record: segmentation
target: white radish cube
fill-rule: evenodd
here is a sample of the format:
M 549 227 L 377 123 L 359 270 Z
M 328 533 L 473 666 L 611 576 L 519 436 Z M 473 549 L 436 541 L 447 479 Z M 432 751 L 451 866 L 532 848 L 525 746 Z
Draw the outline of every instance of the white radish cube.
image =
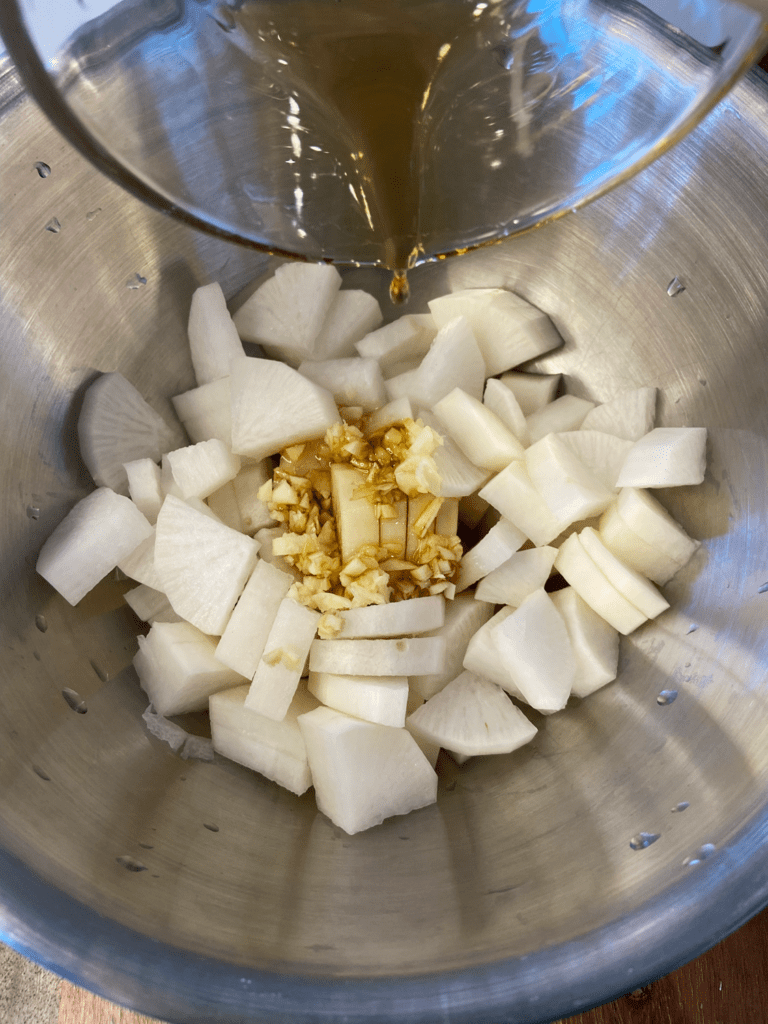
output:
M 140 620 L 147 623 L 162 622 L 177 622 L 182 620 L 173 610 L 165 594 L 142 584 L 125 593 L 124 599 L 129 606 Z
M 342 279 L 336 269 L 326 264 L 286 263 L 278 268 L 273 277 L 264 282 L 234 315 L 234 321 L 241 339 L 260 344 L 270 355 L 295 367 L 304 359 L 312 358 L 315 354 L 315 343 L 338 292 Z
M 383 518 L 379 520 L 379 544 L 388 550 L 392 558 L 405 559 L 408 542 L 408 520 L 409 498 L 394 502 L 391 507 L 395 514 L 393 518 Z
M 493 606 L 473 599 L 472 595 L 459 595 L 453 600 L 446 603 L 444 624 L 432 634 L 442 636 L 446 643 L 446 659 L 443 671 L 433 674 L 411 674 L 409 681 L 412 693 L 424 699 L 430 698 L 449 682 L 461 673 L 468 644 L 480 627 L 490 619 L 493 613 Z
M 216 648 L 216 656 L 218 660 L 248 679 L 252 679 L 258 668 L 279 609 L 295 578 L 266 561 L 260 559 L 244 588 Z
M 561 374 L 539 374 L 513 370 L 502 375 L 500 379 L 503 384 L 512 391 L 526 417 L 539 410 L 553 401 L 561 380 Z
M 164 591 L 176 612 L 206 634 L 219 636 L 223 633 L 233 608 L 255 566 L 258 549 L 257 543 L 197 510 L 179 498 L 169 494 L 165 501 L 157 519 L 155 550 L 155 566 Z
M 281 721 L 285 716 L 297 689 L 320 618 L 319 613 L 304 606 L 290 598 L 285 598 L 280 604 L 270 630 L 245 703 L 248 708 L 276 721 Z
M 554 547 L 545 546 L 516 552 L 505 562 L 487 575 L 479 582 L 474 595 L 477 601 L 518 607 L 533 591 L 543 588 L 552 571 L 557 551 Z
M 571 586 L 549 594 L 566 626 L 576 661 L 575 674 L 571 694 L 583 698 L 615 679 L 618 671 L 619 647 L 619 633 L 587 604 Z
M 486 365 L 488 376 L 493 376 L 562 345 L 562 340 L 547 315 L 512 292 L 501 289 L 467 289 L 440 297 L 428 303 L 430 310 L 439 328 L 459 314 L 466 317 L 475 335 Z
M 419 360 L 426 354 L 437 333 L 437 327 L 431 315 L 406 315 L 368 334 L 355 344 L 360 357 L 377 359 L 384 375 L 391 376 L 390 371 L 405 360 L 415 358 Z
M 565 526 L 577 521 L 601 514 L 614 499 L 614 493 L 555 435 L 548 435 L 525 450 L 525 460 L 530 479 L 543 498 L 551 513 Z
M 134 551 L 121 559 L 117 566 L 125 575 L 139 583 L 143 584 L 156 590 L 162 589 L 159 577 L 156 570 L 154 558 L 155 536 L 155 529 L 153 528 L 152 533 L 143 540 Z
M 318 809 L 348 834 L 354 834 L 376 825 L 392 815 L 403 814 L 435 802 L 437 797 L 437 776 L 408 731 L 361 721 L 329 708 L 322 707 L 299 717 L 299 724 L 305 741 Z
M 239 532 L 246 532 L 244 527 L 233 484 L 229 481 L 207 497 L 207 505 L 215 514 L 219 520 L 227 526 Z
M 580 531 L 579 538 L 586 552 L 617 590 L 649 618 L 654 618 L 669 607 L 669 603 L 657 589 L 642 575 L 626 565 L 603 544 L 599 534 L 592 527 Z
M 493 628 L 493 637 L 501 658 L 525 701 L 533 707 L 545 713 L 553 713 L 563 708 L 567 702 L 575 677 L 576 663 L 565 623 L 548 594 L 541 588 L 528 596 L 520 606 Z
M 404 396 L 379 407 L 367 417 L 367 436 L 386 429 L 393 425 L 401 423 L 406 419 L 414 419 L 413 410 L 410 400 Z
M 231 398 L 229 375 L 173 397 L 172 402 L 177 414 L 190 438 L 195 443 L 217 438 L 230 448 L 232 443 Z
M 627 440 L 635 441 L 639 439 L 653 428 L 655 416 L 657 389 L 653 387 L 643 387 L 620 393 L 613 400 L 597 406 L 589 412 L 582 423 L 582 429 L 605 432 Z
M 652 546 L 627 526 L 618 511 L 616 504 L 609 507 L 600 519 L 599 532 L 604 545 L 618 558 L 626 564 L 659 585 L 665 584 L 677 573 L 684 563 L 670 556 L 666 550 L 657 546 Z
M 308 687 L 310 692 L 323 704 L 336 710 L 363 720 L 397 728 L 404 728 L 409 689 L 407 677 L 379 677 L 343 675 L 320 672 L 310 672 Z
M 616 481 L 633 442 L 615 435 L 594 430 L 582 429 L 560 433 L 556 435 L 604 485 L 613 491 L 617 490 Z
M 255 463 L 243 465 L 232 483 L 242 523 L 243 532 L 253 535 L 260 529 L 270 526 L 274 521 L 267 504 L 258 497 L 259 490 L 266 481 L 271 479 L 273 470 L 271 460 L 265 459 Z
M 537 546 L 547 545 L 561 533 L 567 525 L 553 514 L 531 479 L 524 461 L 510 463 L 508 467 L 489 481 L 479 492 L 479 496 L 484 499 L 506 519 L 511 522 L 529 539 Z
M 188 334 L 192 361 L 198 386 L 229 376 L 229 364 L 233 358 L 244 355 L 242 344 L 234 323 L 228 311 L 224 295 L 219 284 L 215 282 L 208 285 L 197 288 L 192 297 L 188 323 Z
M 234 478 L 240 470 L 241 460 L 220 440 L 215 438 L 167 453 L 167 458 L 174 480 L 183 498 L 205 498 Z
M 463 497 L 474 493 L 488 481 L 489 472 L 474 465 L 464 454 L 437 417 L 429 413 L 422 411 L 420 415 L 421 420 L 441 437 L 443 443 L 432 454 L 440 479 L 440 484 L 435 489 L 435 495 L 443 497 Z
M 446 640 L 441 636 L 391 639 L 315 640 L 310 649 L 309 671 L 329 672 L 345 675 L 386 676 L 407 676 L 439 673 L 443 670 L 446 658 Z
M 465 757 L 509 753 L 534 739 L 537 729 L 515 705 L 498 685 L 466 670 L 418 709 L 409 716 L 409 725 L 427 739 L 442 747 Z
M 670 427 L 654 429 L 638 440 L 629 452 L 617 480 L 617 487 L 654 488 L 694 485 L 703 483 L 706 467 L 706 451 L 707 429 L 702 427 Z
M 500 472 L 512 461 L 524 457 L 524 447 L 498 417 L 479 401 L 458 386 L 433 406 L 433 411 L 460 449 L 473 464 L 490 472 Z
M 418 494 L 408 499 L 408 530 L 406 538 L 406 560 L 414 560 L 421 540 L 431 528 L 438 510 L 438 501 L 430 494 Z
M 373 411 L 386 404 L 386 396 L 382 374 L 378 363 L 374 360 L 356 357 L 318 361 L 303 361 L 298 368 L 299 373 L 329 391 L 339 406 L 360 406 L 365 411 Z
M 495 628 L 515 611 L 510 607 L 503 607 L 490 618 L 471 638 L 466 650 L 462 667 L 475 674 L 491 681 L 502 687 L 506 692 L 520 700 L 524 699 L 511 673 L 511 667 L 501 656 L 500 651 L 496 643 Z
M 688 562 L 701 544 L 690 537 L 657 499 L 643 489 L 627 488 L 620 491 L 616 507 L 624 522 L 649 545 L 660 548 L 682 566 Z
M 334 463 L 331 467 L 332 498 L 342 561 L 345 563 L 355 556 L 362 546 L 379 544 L 379 521 L 376 516 L 375 504 L 367 496 L 355 497 L 355 492 L 366 484 L 366 474 L 361 470 L 348 464 Z
M 514 524 L 503 518 L 472 548 L 462 558 L 456 581 L 457 591 L 462 591 L 506 562 L 525 542 L 526 536 Z
M 336 294 L 314 343 L 315 359 L 334 359 L 355 355 L 355 345 L 381 324 L 383 319 L 381 309 L 376 298 L 363 290 L 340 290 Z
M 161 474 L 159 465 L 150 458 L 144 458 L 123 464 L 128 480 L 128 492 L 132 501 L 153 526 L 156 521 L 157 515 L 164 499 L 164 494 L 161 483 Z
M 454 536 L 458 534 L 459 500 L 456 496 L 451 498 L 445 498 L 438 512 L 434 522 L 434 532 L 442 536 Z
M 181 429 L 170 427 L 121 373 L 103 373 L 87 388 L 78 420 L 78 434 L 80 454 L 97 486 L 105 486 L 121 494 L 128 494 L 128 478 L 123 464 L 145 458 L 158 462 L 162 453 L 183 443 Z
M 298 722 L 298 716 L 314 710 L 318 705 L 316 700 L 302 688 L 297 691 L 284 719 L 278 723 L 244 706 L 249 687 L 243 685 L 214 694 L 209 700 L 211 734 L 214 751 L 257 772 L 293 793 L 301 796 L 312 784 L 305 744 Z
M 579 538 L 578 534 L 574 533 L 566 539 L 559 549 L 555 564 L 555 568 L 591 608 L 622 634 L 627 635 L 647 620 L 646 616 L 627 600 L 609 581 L 586 552 Z
M 571 395 L 564 395 L 538 410 L 527 417 L 527 422 L 531 445 L 548 434 L 565 432 L 579 429 L 587 413 L 595 406 L 593 402 Z
M 208 706 L 209 697 L 220 690 L 242 684 L 243 678 L 216 660 L 214 653 L 216 642 L 187 622 L 170 623 L 154 622 L 147 637 L 138 637 L 139 649 L 133 661 L 140 683 L 157 713 L 166 717 L 204 709 Z
M 143 541 L 152 536 L 152 527 L 130 499 L 103 487 L 94 491 L 76 504 L 54 530 L 45 542 L 37 559 L 36 569 L 70 604 L 75 605 Z
M 330 393 L 279 361 L 244 357 L 232 362 L 230 379 L 232 410 L 232 449 L 236 454 L 248 455 L 257 460 L 276 453 L 288 445 L 323 437 L 328 428 L 339 421 L 338 409 Z
M 339 611 L 338 615 L 342 622 L 341 630 L 336 639 L 377 638 L 394 637 L 427 633 L 438 629 L 443 625 L 445 618 L 445 601 L 441 595 L 419 597 L 403 601 Z
M 390 400 L 403 396 L 408 396 L 416 408 L 423 409 L 432 409 L 436 403 L 455 388 L 460 387 L 479 401 L 482 397 L 486 373 L 485 364 L 470 326 L 463 317 L 457 317 L 442 326 L 417 369 L 387 380 L 385 387 Z
M 483 403 L 505 425 L 524 447 L 530 443 L 530 433 L 526 418 L 512 390 L 496 378 L 489 378 L 486 382 Z

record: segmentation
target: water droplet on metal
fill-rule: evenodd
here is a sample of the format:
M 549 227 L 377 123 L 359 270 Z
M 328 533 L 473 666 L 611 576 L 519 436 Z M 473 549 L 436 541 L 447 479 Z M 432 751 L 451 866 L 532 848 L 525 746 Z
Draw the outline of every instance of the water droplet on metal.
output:
M 33 655 L 35 659 L 36 660 L 40 662 L 42 660 L 41 656 L 37 650 L 33 650 Z
M 44 615 L 38 614 L 35 618 L 35 624 L 39 631 L 44 633 L 48 630 L 48 625 L 47 620 Z
M 678 697 L 678 690 L 662 690 L 657 697 L 657 704 L 663 706 L 667 706 L 673 703 Z
M 222 4 L 211 14 L 212 18 L 221 29 L 226 32 L 236 31 L 237 25 L 233 12 L 226 6 Z
M 109 678 L 108 674 L 102 669 L 91 659 L 89 662 L 94 671 L 100 680 L 104 683 L 108 682 Z
M 686 635 L 690 634 L 698 630 L 699 626 L 696 624 L 692 623 L 689 627 Z
M 766 582 L 758 588 L 758 593 L 762 594 L 768 592 L 768 582 Z
M 51 777 L 41 768 L 38 766 L 33 764 L 32 767 L 36 775 L 44 781 L 51 781 Z
M 74 690 L 70 688 L 63 688 L 62 695 L 71 709 L 80 714 L 86 714 L 88 709 L 85 700 Z
M 142 843 L 138 843 L 139 847 L 146 850 L 151 850 L 155 848 L 152 844 Z
M 629 842 L 630 848 L 634 850 L 640 850 L 645 849 L 654 843 L 660 838 L 660 834 L 641 832 L 631 838 Z
M 203 823 L 205 828 L 210 831 L 216 833 L 220 832 L 219 826 L 213 824 L 207 823 Z
M 129 871 L 137 873 L 148 870 L 144 864 L 128 855 L 121 855 L 116 858 L 117 863 Z
M 695 866 L 707 859 L 715 852 L 716 848 L 712 843 L 706 843 L 702 845 L 694 856 L 685 858 L 683 862 L 683 866 Z
M 40 509 L 35 506 L 27 506 L 26 510 L 26 514 L 29 519 L 34 520 L 39 519 L 40 513 Z
M 86 213 L 86 220 L 89 221 L 93 220 L 101 211 L 102 207 L 99 207 Z
M 47 222 L 45 226 L 45 230 L 55 234 L 61 232 L 61 224 L 57 218 L 53 217 Z
M 684 291 L 686 286 L 682 284 L 676 275 L 670 282 L 667 288 L 667 295 L 672 298 L 676 297 Z
M 39 176 L 39 177 L 44 179 L 50 176 L 51 172 L 51 167 L 46 163 L 42 161 L 38 161 L 33 165 Z
M 688 801 L 681 801 L 675 806 L 671 809 L 671 813 L 680 813 L 688 809 L 690 805 Z
M 147 278 L 137 273 L 126 281 L 126 287 L 131 290 L 138 290 L 147 284 Z

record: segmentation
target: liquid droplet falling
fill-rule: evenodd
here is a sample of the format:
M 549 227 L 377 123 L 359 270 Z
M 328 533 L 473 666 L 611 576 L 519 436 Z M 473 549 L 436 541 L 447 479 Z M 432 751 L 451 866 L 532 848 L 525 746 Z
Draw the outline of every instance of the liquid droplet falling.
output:
M 86 212 L 86 220 L 89 221 L 93 220 L 101 211 L 100 206 L 94 210 Z
M 691 624 L 688 629 L 686 635 L 690 634 L 698 630 L 699 626 L 696 624 Z
M 681 801 L 675 806 L 671 809 L 671 813 L 680 813 L 688 809 L 690 805 L 688 801 Z
M 394 271 L 389 290 L 390 298 L 393 304 L 401 305 L 407 302 L 409 297 L 410 291 L 409 285 L 405 271 Z
M 34 520 L 38 520 L 40 515 L 40 509 L 35 506 L 28 506 L 26 509 L 26 514 L 29 519 Z
M 144 864 L 127 855 L 121 855 L 116 858 L 117 863 L 128 870 L 136 873 L 148 870 Z
M 712 843 L 704 843 L 694 856 L 685 858 L 683 862 L 683 866 L 695 866 L 707 859 L 715 852 L 716 848 Z
M 131 290 L 136 290 L 146 285 L 147 283 L 147 278 L 136 272 L 126 283 L 126 287 Z
M 32 765 L 33 770 L 38 777 L 45 781 L 51 781 L 51 778 L 43 769 L 36 765 Z
M 654 843 L 660 838 L 660 834 L 641 832 L 631 838 L 629 842 L 630 848 L 634 850 L 640 850 L 645 849 Z
M 85 700 L 74 690 L 70 688 L 63 688 L 62 695 L 71 709 L 79 714 L 86 714 L 88 709 Z
M 53 216 L 45 226 L 45 230 L 55 234 L 61 232 L 61 224 L 57 218 Z
M 48 630 L 48 625 L 47 620 L 44 615 L 38 614 L 35 618 L 35 624 L 37 628 L 40 632 L 44 633 Z
M 37 172 L 40 178 L 44 179 L 50 176 L 51 172 L 51 167 L 46 163 L 42 161 L 38 161 L 34 164 L 34 168 Z
M 662 690 L 657 697 L 657 704 L 663 706 L 667 706 L 673 703 L 677 698 L 678 694 L 678 690 Z
M 668 297 L 675 298 L 685 290 L 685 286 L 680 281 L 676 275 L 670 282 L 667 288 Z

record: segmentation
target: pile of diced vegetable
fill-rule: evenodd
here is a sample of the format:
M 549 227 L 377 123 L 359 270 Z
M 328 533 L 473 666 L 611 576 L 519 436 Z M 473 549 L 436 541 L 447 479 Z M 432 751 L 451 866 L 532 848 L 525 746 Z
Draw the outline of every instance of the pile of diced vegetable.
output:
M 376 299 L 361 291 L 341 289 L 338 271 L 326 265 L 285 264 L 231 317 L 217 283 L 196 290 L 189 317 L 189 341 L 198 386 L 172 400 L 191 443 L 180 446 L 178 425 L 169 426 L 120 373 L 103 373 L 87 391 L 79 423 L 80 450 L 98 488 L 76 505 L 43 546 L 36 569 L 73 605 L 116 567 L 138 583 L 124 598 L 150 631 L 139 638 L 134 667 L 151 703 L 146 718 L 152 731 L 180 744 L 171 716 L 209 709 L 213 749 L 300 795 L 313 785 L 319 809 L 350 834 L 436 801 L 439 749 L 460 763 L 473 756 L 513 752 L 538 731 L 519 705 L 548 714 L 563 710 L 570 696 L 583 697 L 616 678 L 620 634 L 628 634 L 669 607 L 660 589 L 699 547 L 648 490 L 701 483 L 705 468 L 705 428 L 654 428 L 656 390 L 648 387 L 625 392 L 601 406 L 569 394 L 556 398 L 560 377 L 513 369 L 562 343 L 547 315 L 501 288 L 464 290 L 433 299 L 428 314 L 406 315 L 384 326 Z M 242 342 L 256 342 L 267 357 L 246 355 Z M 458 531 L 480 538 L 465 552 Z

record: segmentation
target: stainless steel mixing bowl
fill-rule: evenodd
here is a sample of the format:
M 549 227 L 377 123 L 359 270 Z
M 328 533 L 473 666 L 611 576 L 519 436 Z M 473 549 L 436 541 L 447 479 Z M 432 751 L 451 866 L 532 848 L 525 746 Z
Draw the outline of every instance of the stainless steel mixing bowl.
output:
M 632 182 L 578 214 L 510 243 L 413 272 L 413 309 L 448 286 L 498 284 L 514 288 L 550 313 L 567 343 L 540 365 L 565 373 L 569 391 L 602 400 L 633 384 L 660 388 L 660 422 L 710 427 L 709 466 L 704 486 L 665 493 L 668 505 L 704 546 L 667 590 L 673 608 L 624 642 L 619 681 L 568 711 L 542 720 L 537 742 L 515 754 L 444 768 L 437 805 L 350 838 L 317 814 L 311 793 L 298 799 L 230 763 L 184 762 L 145 732 L 140 716 L 146 704 L 130 667 L 137 626 L 110 580 L 72 610 L 33 571 L 45 536 L 91 484 L 77 454 L 75 427 L 80 397 L 95 372 L 119 369 L 168 415 L 168 397 L 194 383 L 184 341 L 188 303 L 194 286 L 217 277 L 231 296 L 264 268 L 259 257 L 188 229 L 147 209 L 100 176 L 52 131 L 5 64 L 0 75 L 3 215 L 1 375 L 2 657 L 0 664 L 0 938 L 67 977 L 136 1009 L 175 1022 L 523 1022 L 553 1020 L 629 990 L 699 954 L 768 903 L 768 629 L 766 342 L 768 338 L 768 95 L 764 77 L 751 77 L 681 145 Z M 64 686 L 78 691 L 88 711 L 78 714 L 62 696 Z M 386 275 L 348 278 L 387 291 Z M 678 691 L 675 702 L 658 703 L 660 691 Z

